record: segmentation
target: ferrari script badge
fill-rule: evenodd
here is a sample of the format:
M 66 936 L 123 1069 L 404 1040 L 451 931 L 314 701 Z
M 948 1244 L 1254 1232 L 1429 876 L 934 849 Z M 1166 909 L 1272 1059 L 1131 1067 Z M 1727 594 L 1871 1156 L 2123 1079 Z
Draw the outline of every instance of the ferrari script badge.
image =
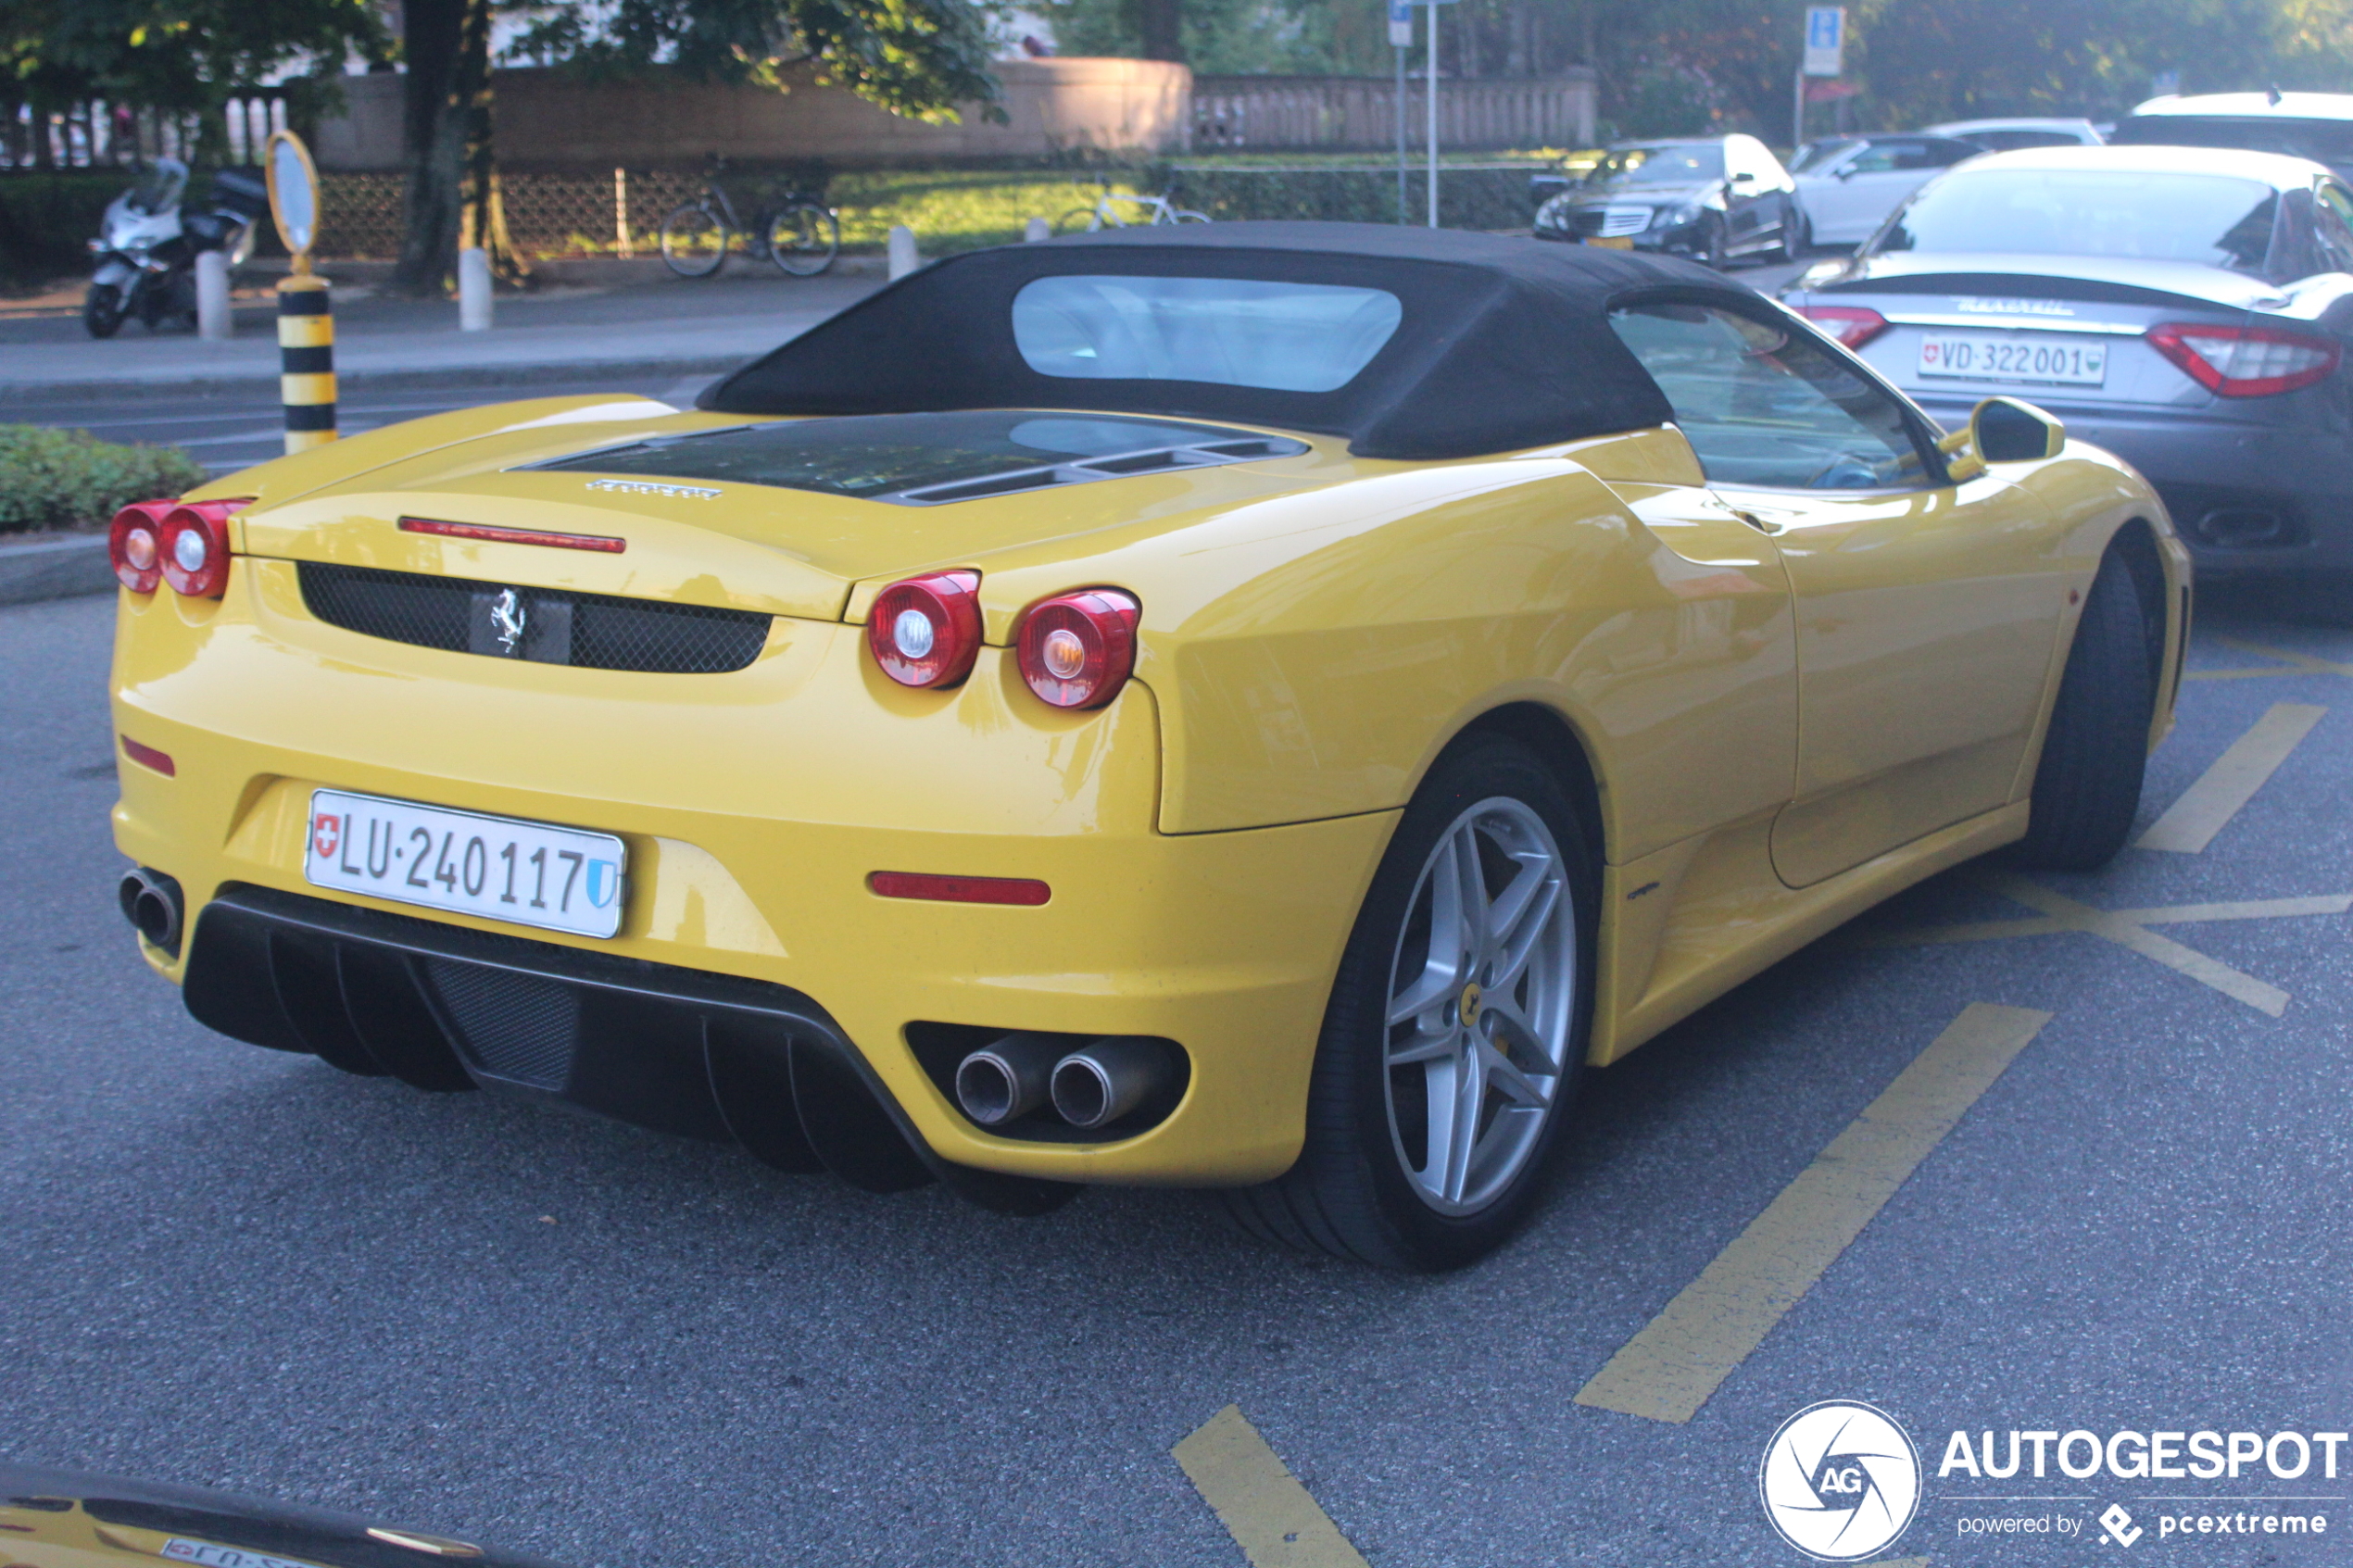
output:
M 502 590 L 491 607 L 490 613 L 494 631 L 504 651 L 510 655 L 515 652 L 526 627 L 527 610 L 518 593 L 512 587 Z
M 717 488 L 645 482 L 604 479 L 588 482 L 586 488 L 595 491 L 682 498 L 705 499 L 716 498 L 724 493 Z

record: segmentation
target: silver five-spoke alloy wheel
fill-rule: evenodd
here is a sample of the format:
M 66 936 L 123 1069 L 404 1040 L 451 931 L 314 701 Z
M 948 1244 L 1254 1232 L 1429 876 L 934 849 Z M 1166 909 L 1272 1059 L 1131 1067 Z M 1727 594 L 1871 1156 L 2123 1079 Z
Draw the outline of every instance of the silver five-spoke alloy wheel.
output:
M 1576 918 L 1567 866 L 1551 830 L 1535 809 L 1514 797 L 1494 797 L 1467 807 L 1441 836 L 1421 868 L 1391 960 L 1384 1060 L 1390 1133 L 1394 1152 L 1417 1198 L 1442 1215 L 1473 1214 L 1499 1198 L 1541 1146 L 1546 1120 L 1572 1064 L 1564 1060 L 1573 1035 L 1578 972 Z

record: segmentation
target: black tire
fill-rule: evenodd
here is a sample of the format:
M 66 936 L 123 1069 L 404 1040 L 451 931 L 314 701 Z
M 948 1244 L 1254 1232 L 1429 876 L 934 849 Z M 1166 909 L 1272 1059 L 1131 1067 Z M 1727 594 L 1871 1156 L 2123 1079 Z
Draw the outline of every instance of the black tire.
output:
M 1720 272 L 1728 269 L 1730 258 L 1726 220 L 1716 217 L 1708 221 L 1705 239 L 1701 247 L 1694 255 L 1694 260 Z
M 809 277 L 822 274 L 833 265 L 839 248 L 839 229 L 837 215 L 822 205 L 808 201 L 792 201 L 771 217 L 766 240 L 771 259 L 787 276 Z
M 1105 225 L 1099 210 L 1093 207 L 1070 209 L 1059 217 L 1053 224 L 1052 231 L 1056 235 L 1101 232 Z
M 1593 935 L 1598 903 L 1598 858 L 1558 777 L 1527 748 L 1499 734 L 1472 736 L 1441 759 L 1403 813 L 1369 890 L 1339 968 L 1313 1068 L 1303 1149 L 1291 1170 L 1268 1184 L 1222 1194 L 1228 1210 L 1246 1231 L 1265 1240 L 1389 1268 L 1426 1273 L 1468 1265 L 1509 1239 L 1541 1197 L 1582 1075 L 1592 1012 Z M 1569 985 L 1552 1094 L 1506 1180 L 1472 1212 L 1442 1213 L 1421 1195 L 1392 1109 L 1392 1082 L 1408 1069 L 1390 1065 L 1389 1011 L 1393 969 L 1410 958 L 1426 864 L 1468 816 L 1501 800 L 1530 810 L 1548 832 L 1564 871 Z M 1481 1016 L 1469 1001 L 1465 1023 Z
M 126 316 L 121 292 L 116 285 L 94 282 L 88 286 L 82 310 L 82 320 L 86 331 L 93 339 L 108 339 L 118 332 Z
M 1777 254 L 1780 260 L 1793 262 L 1801 260 L 1811 247 L 1810 224 L 1804 211 L 1793 203 L 1785 208 L 1781 238 Z
M 2014 861 L 2047 870 L 2091 871 L 2107 864 L 2124 846 L 2138 810 L 2155 704 L 2155 677 L 2147 639 L 2147 616 L 2133 571 L 2114 549 L 2105 558 L 2085 601 L 2063 673 L 2034 779 L 2028 834 L 2009 850 Z
M 714 212 L 698 202 L 677 207 L 664 220 L 660 232 L 660 251 L 667 268 L 681 278 L 713 277 L 722 270 L 728 257 L 731 236 L 728 227 Z

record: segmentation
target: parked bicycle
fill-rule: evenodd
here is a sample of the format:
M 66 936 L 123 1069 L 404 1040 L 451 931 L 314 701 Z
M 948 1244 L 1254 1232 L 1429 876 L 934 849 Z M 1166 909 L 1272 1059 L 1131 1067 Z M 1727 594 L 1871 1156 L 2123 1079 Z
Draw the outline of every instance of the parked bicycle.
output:
M 839 250 L 839 228 L 837 214 L 815 196 L 798 191 L 785 192 L 746 223 L 722 184 L 724 162 L 716 158 L 701 196 L 676 208 L 663 221 L 659 238 L 662 258 L 671 270 L 683 278 L 714 277 L 724 266 L 739 233 L 754 256 L 764 256 L 787 275 L 809 278 L 830 268 Z
M 1063 214 L 1054 226 L 1057 233 L 1094 232 L 1108 227 L 1155 226 L 1187 222 L 1206 223 L 1212 221 L 1204 213 L 1176 207 L 1167 195 L 1146 195 L 1111 191 L 1107 178 L 1101 182 L 1101 194 L 1092 206 L 1075 208 Z

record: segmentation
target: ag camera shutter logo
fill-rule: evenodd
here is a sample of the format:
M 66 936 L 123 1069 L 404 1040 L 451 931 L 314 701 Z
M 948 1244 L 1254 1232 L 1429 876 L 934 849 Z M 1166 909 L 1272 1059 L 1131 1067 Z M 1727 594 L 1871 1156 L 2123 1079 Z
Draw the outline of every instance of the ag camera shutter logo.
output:
M 1834 1400 L 1811 1405 L 1785 1421 L 1767 1447 L 1759 1473 L 1760 1499 L 1770 1524 L 1793 1548 L 1818 1561 L 1846 1563 L 1874 1556 L 1899 1537 L 1914 1520 L 1921 1496 L 1921 1464 L 1915 1446 L 1895 1421 L 1868 1403 Z

